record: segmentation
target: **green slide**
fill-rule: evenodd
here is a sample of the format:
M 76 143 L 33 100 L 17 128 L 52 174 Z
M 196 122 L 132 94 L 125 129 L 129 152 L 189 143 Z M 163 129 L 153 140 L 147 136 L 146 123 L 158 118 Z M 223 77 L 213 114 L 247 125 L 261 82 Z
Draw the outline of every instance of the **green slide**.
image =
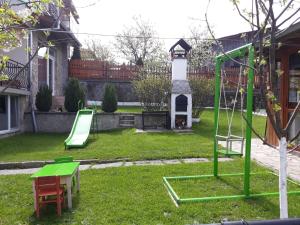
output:
M 74 122 L 72 128 L 71 132 L 68 137 L 64 142 L 65 148 L 66 149 L 74 147 L 84 147 L 87 141 L 92 123 L 94 112 L 93 110 L 89 109 L 83 109 L 78 111 Z

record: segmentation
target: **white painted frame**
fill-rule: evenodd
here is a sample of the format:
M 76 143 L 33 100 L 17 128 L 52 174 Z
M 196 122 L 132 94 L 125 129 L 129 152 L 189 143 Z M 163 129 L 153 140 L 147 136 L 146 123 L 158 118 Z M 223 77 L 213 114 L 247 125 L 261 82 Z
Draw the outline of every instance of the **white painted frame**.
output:
M 48 54 L 47 63 L 47 83 L 48 87 L 49 87 L 52 89 L 52 96 L 55 96 L 55 65 L 56 61 L 55 60 L 55 56 L 50 55 L 49 52 L 49 47 L 47 50 Z M 50 75 L 49 72 L 50 72 L 49 65 L 50 60 L 52 60 L 52 86 L 50 87 Z
M 9 95 L 3 95 L 7 97 L 7 109 L 8 117 L 7 115 L 8 129 L 6 130 L 2 130 L 0 131 L 0 135 L 3 134 L 5 134 L 18 131 L 20 126 L 20 124 L 18 120 L 18 126 L 17 128 L 13 128 L 12 130 L 11 125 L 11 101 L 10 97 L 12 96 Z M 17 108 L 18 113 L 18 117 L 17 119 L 19 120 L 19 116 L 20 110 L 19 112 L 20 108 L 18 103 Z

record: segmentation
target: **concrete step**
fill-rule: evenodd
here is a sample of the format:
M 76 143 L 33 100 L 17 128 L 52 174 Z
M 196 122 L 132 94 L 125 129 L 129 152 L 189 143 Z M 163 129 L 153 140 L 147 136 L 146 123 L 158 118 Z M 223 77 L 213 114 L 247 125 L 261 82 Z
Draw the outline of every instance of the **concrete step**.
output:
M 126 123 L 129 122 L 133 122 L 134 124 L 134 120 L 121 120 L 121 119 L 118 121 Z
M 120 127 L 134 127 L 134 124 L 119 124 Z
M 120 116 L 120 120 L 130 120 L 134 121 L 135 117 L 133 116 L 127 115 L 125 116 Z
M 122 120 L 122 122 L 120 119 L 119 124 L 127 124 L 134 125 L 134 121 L 128 120 L 124 121 L 126 120 Z

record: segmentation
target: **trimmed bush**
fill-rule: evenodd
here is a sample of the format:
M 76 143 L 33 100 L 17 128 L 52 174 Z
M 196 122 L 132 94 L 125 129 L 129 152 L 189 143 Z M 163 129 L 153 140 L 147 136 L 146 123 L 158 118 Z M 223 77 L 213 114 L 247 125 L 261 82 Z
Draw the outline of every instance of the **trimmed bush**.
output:
M 79 47 L 74 47 L 73 54 L 71 58 L 72 59 L 81 59 L 81 52 Z
M 65 88 L 64 92 L 65 96 L 65 100 L 64 104 L 65 108 L 68 112 L 77 112 L 79 108 L 78 107 L 78 102 L 81 101 L 85 106 L 85 94 L 83 89 L 80 84 L 78 80 L 74 78 L 70 78 L 67 85 Z
M 169 79 L 164 75 L 157 75 L 159 76 L 154 75 L 140 74 L 138 78 L 139 79 L 134 80 L 133 83 L 134 90 L 143 106 L 143 109 L 147 111 L 159 111 L 164 109 L 168 102 L 168 98 L 171 92 L 171 80 Z
M 51 109 L 52 103 L 52 90 L 47 86 L 49 85 L 44 85 L 40 86 L 39 90 L 36 96 L 36 100 L 35 103 L 38 110 L 43 112 L 47 112 Z
M 209 98 L 210 100 L 213 96 L 214 90 L 214 81 L 213 79 L 203 78 L 191 78 L 189 81 L 190 86 L 192 90 L 192 97 L 193 113 L 193 117 L 198 119 L 200 115 L 203 111 L 204 107 L 208 106 Z
M 102 110 L 105 112 L 115 112 L 117 109 L 117 99 L 115 86 L 111 84 L 107 84 L 105 88 L 105 92 L 104 94 L 102 106 Z

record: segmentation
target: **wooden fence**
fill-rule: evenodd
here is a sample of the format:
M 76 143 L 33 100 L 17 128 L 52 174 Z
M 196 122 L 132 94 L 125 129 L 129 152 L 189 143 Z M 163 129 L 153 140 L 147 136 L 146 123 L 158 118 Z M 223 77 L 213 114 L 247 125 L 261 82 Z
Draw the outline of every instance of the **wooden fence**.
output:
M 124 64 L 120 65 L 110 64 L 107 62 L 102 61 L 82 60 L 69 60 L 69 76 L 77 78 L 80 80 L 96 80 L 119 81 L 130 81 L 136 78 L 141 70 L 142 70 L 148 74 L 155 75 L 163 75 L 171 78 L 171 66 L 158 67 L 152 66 L 142 67 L 131 65 L 126 65 Z M 189 67 L 187 72 L 188 78 L 201 78 L 214 79 L 215 73 L 213 69 L 205 67 L 206 68 L 195 68 Z M 233 85 L 238 83 L 238 75 L 241 69 L 237 68 L 226 68 L 226 80 L 229 85 Z M 259 85 L 259 81 L 258 77 L 255 77 L 255 86 L 258 87 Z M 246 80 L 241 81 L 246 85 Z

